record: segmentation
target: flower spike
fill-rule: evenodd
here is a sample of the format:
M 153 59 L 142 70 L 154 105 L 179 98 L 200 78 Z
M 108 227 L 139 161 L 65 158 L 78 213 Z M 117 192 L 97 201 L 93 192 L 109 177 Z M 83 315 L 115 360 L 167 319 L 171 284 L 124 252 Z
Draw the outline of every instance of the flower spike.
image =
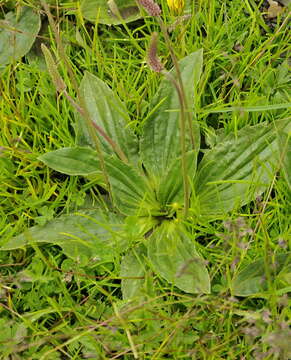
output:
M 159 16 L 161 13 L 161 9 L 158 4 L 153 1 L 154 0 L 138 0 L 138 2 L 147 12 L 150 16 Z
M 156 72 L 161 72 L 163 69 L 164 68 L 159 58 L 158 57 L 157 52 L 158 38 L 158 34 L 159 33 L 156 32 L 152 33 L 150 44 L 148 51 L 147 62 L 151 69 Z

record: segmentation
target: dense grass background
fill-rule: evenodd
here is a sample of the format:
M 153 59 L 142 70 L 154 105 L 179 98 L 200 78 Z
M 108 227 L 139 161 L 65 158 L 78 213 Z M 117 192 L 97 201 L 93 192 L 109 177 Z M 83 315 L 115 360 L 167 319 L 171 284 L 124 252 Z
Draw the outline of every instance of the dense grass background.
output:
M 186 295 L 151 274 L 148 279 L 148 293 L 143 302 L 125 302 L 121 300 L 118 257 L 115 264 L 93 264 L 83 267 L 64 256 L 58 247 L 49 245 L 10 252 L 0 252 L 0 359 L 208 359 L 287 359 L 290 354 L 290 299 L 271 286 L 264 298 L 233 298 L 229 290 L 230 281 L 236 269 L 254 259 L 274 253 L 286 251 L 290 245 L 290 189 L 282 176 L 278 173 L 269 192 L 247 206 L 227 215 L 219 221 L 202 224 L 188 223 L 192 235 L 201 245 L 200 251 L 209 264 L 213 287 L 210 295 Z M 201 126 L 204 147 L 215 129 L 224 128 L 226 132 L 235 132 L 247 125 L 287 118 L 289 112 L 284 109 L 272 109 L 271 105 L 290 101 L 290 75 L 288 78 L 288 57 L 290 53 L 290 34 L 288 9 L 281 15 L 271 20 L 265 15 L 266 1 L 248 1 L 198 0 L 193 2 L 192 18 L 174 28 L 171 37 L 176 54 L 180 58 L 200 48 L 204 48 L 204 70 L 195 102 L 197 118 Z M 47 151 L 74 145 L 74 111 L 66 99 L 56 93 L 40 51 L 40 43 L 44 42 L 55 50 L 55 41 L 44 13 L 42 13 L 43 27 L 34 48 L 22 61 L 9 65 L 2 71 L 0 81 L 0 232 L 1 244 L 30 226 L 43 223 L 62 213 L 67 213 L 85 204 L 89 195 L 98 202 L 96 181 L 62 175 L 51 170 L 38 161 L 37 157 Z M 145 58 L 151 31 L 160 31 L 154 18 L 147 17 L 130 24 L 110 27 L 86 22 L 79 13 L 71 14 L 76 2 L 49 1 L 69 60 L 79 82 L 85 71 L 90 71 L 108 83 L 125 103 L 131 115 L 131 126 L 137 131 L 146 118 L 148 102 L 154 94 L 161 79 L 146 66 Z M 9 10 L 25 4 L 40 9 L 38 1 L 0 1 L 0 18 Z M 169 53 L 161 35 L 159 49 L 162 61 L 171 68 Z M 75 96 L 66 68 L 60 63 L 61 72 L 71 95 Z M 175 22 L 175 17 L 169 13 L 165 0 L 160 0 L 167 24 Z M 241 111 L 215 112 L 231 106 L 241 107 Z M 264 111 L 247 111 L 254 106 L 262 106 Z

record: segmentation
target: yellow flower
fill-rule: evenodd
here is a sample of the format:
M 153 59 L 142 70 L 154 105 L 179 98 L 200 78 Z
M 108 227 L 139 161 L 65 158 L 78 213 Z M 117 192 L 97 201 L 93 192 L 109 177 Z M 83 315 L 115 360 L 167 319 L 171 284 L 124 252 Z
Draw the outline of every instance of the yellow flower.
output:
M 183 0 L 167 0 L 168 5 L 171 11 L 175 12 L 179 12 L 179 14 L 183 10 L 185 5 L 185 1 Z

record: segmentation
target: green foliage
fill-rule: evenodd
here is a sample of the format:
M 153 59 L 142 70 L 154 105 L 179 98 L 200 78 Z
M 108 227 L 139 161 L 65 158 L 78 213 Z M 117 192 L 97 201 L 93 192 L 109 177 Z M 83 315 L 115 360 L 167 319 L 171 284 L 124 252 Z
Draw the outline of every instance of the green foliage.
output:
M 179 127 L 178 95 L 171 83 L 163 80 L 152 105 L 153 113 L 143 127 L 140 151 L 140 160 L 138 161 L 138 144 L 136 136 L 127 126 L 129 119 L 125 107 L 104 82 L 86 72 L 80 86 L 80 94 L 89 117 L 100 129 L 95 133 L 102 145 L 102 160 L 97 152 L 89 147 L 64 148 L 42 155 L 39 159 L 55 170 L 71 175 L 99 175 L 99 179 L 108 177 L 113 204 L 121 214 L 129 216 L 148 217 L 150 223 L 153 217 L 164 216 L 156 228 L 149 229 L 154 233 L 147 240 L 148 256 L 156 272 L 168 281 L 184 291 L 191 293 L 209 293 L 210 287 L 209 276 L 205 265 L 195 249 L 194 243 L 182 226 L 176 227 L 167 218 L 181 217 L 180 212 L 183 205 L 183 188 L 182 165 Z M 228 212 L 249 202 L 264 191 L 273 179 L 274 167 L 278 157 L 277 134 L 274 126 L 265 123 L 239 130 L 236 136 L 232 134 L 221 137 L 219 141 L 211 150 L 207 150 L 200 164 L 196 175 L 197 154 L 200 137 L 198 124 L 194 122 L 196 131 L 194 132 L 195 146 L 188 137 L 186 159 L 187 175 L 194 184 L 194 201 L 199 204 L 196 211 L 199 215 L 216 216 Z M 53 222 L 49 222 L 42 228 L 38 226 L 31 229 L 28 235 L 21 235 L 9 241 L 3 249 L 15 248 L 34 241 L 52 242 L 61 246 L 66 254 L 72 257 L 83 256 L 90 258 L 95 249 L 90 242 L 84 243 L 83 234 L 76 231 L 81 227 L 91 229 L 94 223 L 81 225 L 75 218 L 60 218 Z M 202 70 L 202 50 L 191 54 L 179 62 L 180 71 L 187 96 L 187 103 L 191 104 Z M 84 117 L 77 117 L 78 141 L 92 147 L 94 142 Z M 128 272 L 128 259 L 135 259 L 135 266 L 138 270 L 139 264 L 133 253 L 129 258 L 125 257 L 123 270 Z M 68 235 L 62 235 L 61 231 L 64 226 L 69 234 L 77 233 L 69 240 Z M 126 290 L 126 299 L 129 295 L 130 279 L 122 288 Z M 284 129 L 288 123 L 284 121 L 276 125 L 278 129 Z M 132 292 L 135 295 L 138 282 L 134 280 Z M 118 158 L 119 154 L 125 154 L 126 158 Z M 48 232 L 50 227 L 54 227 L 52 233 Z M 111 249 L 111 256 L 114 256 L 113 246 Z M 115 155 L 109 155 L 115 150 Z
M 276 130 L 273 125 L 263 123 L 252 127 L 245 127 L 239 131 L 236 135 L 232 134 L 226 136 L 212 149 L 206 152 L 200 164 L 195 182 L 196 195 L 199 200 L 200 211 L 206 215 L 224 213 L 232 210 L 235 206 L 240 207 L 262 193 L 269 185 L 273 179 L 278 157 L 278 149 L 276 141 Z M 287 125 L 286 121 L 278 125 L 283 128 Z
M 144 165 L 139 155 L 125 161 L 104 141 L 99 132 L 86 131 L 88 120 L 76 116 L 68 99 L 55 89 L 46 67 L 40 44 L 44 42 L 52 54 L 56 54 L 56 66 L 70 96 L 84 107 L 73 86 L 46 15 L 40 8 L 40 0 L 3 0 L 1 4 L 1 29 L 6 29 L 2 19 L 11 10 L 19 17 L 23 5 L 40 11 L 42 26 L 31 51 L 1 69 L 0 86 L 0 246 L 10 242 L 13 236 L 25 232 L 22 247 L 0 252 L 0 314 L 2 330 L 0 336 L 0 359 L 105 359 L 109 358 L 188 359 L 290 359 L 290 265 L 290 257 L 283 261 L 278 272 L 275 259 L 290 252 L 290 188 L 287 181 L 288 169 L 289 130 L 278 125 L 290 116 L 290 95 L 287 58 L 290 51 L 290 33 L 287 9 L 271 22 L 261 1 L 185 1 L 188 10 L 192 9 L 192 17 L 176 17 L 168 12 L 166 0 L 159 1 L 175 54 L 181 59 L 203 47 L 203 71 L 190 106 L 201 132 L 201 152 L 187 153 L 189 185 L 192 193 L 187 220 L 183 215 L 183 197 L 181 155 L 174 159 L 161 178 L 155 178 Z M 151 71 L 144 61 L 150 33 L 158 30 L 156 18 L 148 17 L 120 26 L 104 26 L 95 18 L 89 24 L 79 11 L 83 1 L 47 0 L 62 41 L 67 59 L 72 66 L 78 84 L 87 72 L 111 89 L 112 102 L 121 101 L 120 131 L 127 129 L 140 141 L 144 128 L 159 115 L 159 105 L 154 109 L 152 104 L 162 78 Z M 245 127 L 252 132 L 259 124 L 277 132 L 271 146 L 277 154 L 265 162 L 273 176 L 271 183 L 256 183 L 258 164 L 262 165 L 260 153 L 252 160 L 254 172 L 248 181 L 244 195 L 239 191 L 233 202 L 228 202 L 229 212 L 216 205 L 217 198 L 207 205 L 209 213 L 202 208 L 194 175 L 207 153 L 216 148 L 228 137 L 234 145 Z M 207 267 L 211 281 L 211 293 L 193 295 L 179 289 L 174 282 L 176 275 L 187 275 L 187 262 L 177 269 L 171 268 L 163 275 L 167 262 L 161 264 L 161 272 L 148 255 L 149 243 L 162 228 L 173 221 L 183 233 L 174 234 L 178 242 L 188 243 L 199 257 L 193 256 Z M 74 144 L 93 154 L 98 167 L 95 173 L 73 176 L 52 170 L 37 156 L 56 149 L 73 148 Z M 107 155 L 118 160 L 118 166 L 112 173 L 117 179 L 110 178 L 108 170 L 103 173 L 92 137 L 100 139 L 105 165 Z M 54 229 L 54 221 L 68 217 L 73 220 L 66 241 L 60 224 L 50 243 L 38 242 Z M 249 265 L 259 260 L 242 285 L 248 292 L 247 296 L 234 295 L 234 284 Z M 126 174 L 118 175 L 120 169 L 134 173 L 143 184 L 139 189 L 122 187 L 122 191 L 118 196 L 118 186 L 128 180 Z M 172 64 L 164 37 L 159 35 L 159 56 L 167 69 Z M 103 208 L 100 219 L 85 222 L 88 232 L 79 221 L 86 208 L 99 213 Z M 212 182 L 207 175 L 203 196 L 221 185 L 219 176 Z M 123 203 L 128 190 L 135 206 L 129 208 L 127 203 L 118 205 L 117 196 Z M 39 225 L 37 236 L 31 241 L 29 227 Z M 80 251 L 79 257 L 66 250 L 65 242 L 70 246 Z M 182 253 L 174 254 L 165 244 L 165 248 L 178 263 Z M 268 189 L 255 199 L 255 193 L 261 186 Z M 61 166 L 76 171 L 64 158 Z M 226 183 L 237 188 L 233 175 Z M 103 229 L 106 236 L 91 235 Z M 119 216 L 115 225 L 117 212 L 134 214 Z M 110 183 L 117 182 L 109 197 Z M 249 202 L 240 207 L 246 195 Z M 126 154 L 126 144 L 122 143 L 121 148 Z M 214 164 L 210 169 L 220 174 Z M 91 14 L 96 14 L 93 2 Z M 170 231 L 165 229 L 165 239 Z
M 91 120 L 96 124 L 101 127 L 106 134 L 124 153 L 129 160 L 134 163 L 137 161 L 138 145 L 137 139 L 129 127 L 130 118 L 124 105 L 109 87 L 102 81 L 95 76 L 87 72 L 82 79 L 80 86 L 80 95 Z M 78 117 L 77 121 L 77 125 L 79 129 L 79 135 L 82 139 L 86 139 L 86 145 L 94 145 L 94 140 L 89 136 L 90 132 L 84 118 Z M 103 136 L 98 135 L 102 145 L 102 150 L 108 154 L 112 154 L 112 148 Z M 82 140 L 77 138 L 77 143 L 82 144 Z
M 154 267 L 155 271 L 168 281 L 184 291 L 190 293 L 210 293 L 210 281 L 205 262 L 198 254 L 189 236 L 181 226 L 172 221 L 170 222 L 165 222 L 158 228 L 154 232 L 148 241 L 148 255 Z
M 85 176 L 95 174 L 101 174 L 100 167 L 100 162 L 98 158 L 97 152 L 92 149 L 88 148 L 80 147 L 75 147 L 73 148 L 64 148 L 54 151 L 46 153 L 40 156 L 39 159 L 40 160 L 53 169 L 62 173 L 70 175 L 81 175 Z
M 37 225 L 29 229 L 25 232 L 13 238 L 1 247 L 2 250 L 10 250 L 24 247 L 28 245 L 33 245 L 39 243 L 50 243 L 60 246 L 66 255 L 82 263 L 86 263 L 93 260 L 102 262 L 107 261 L 112 261 L 114 257 L 119 251 L 123 251 L 127 245 L 120 233 L 121 225 L 121 219 L 111 213 L 106 215 L 98 209 L 93 210 L 81 211 L 75 214 L 63 215 L 53 220 L 49 221 L 44 225 Z
M 114 157 L 106 157 L 106 169 L 109 176 L 113 199 L 117 208 L 125 215 L 132 215 L 137 214 L 141 216 L 150 215 L 152 211 L 159 210 L 158 205 L 155 200 L 154 195 L 148 185 L 145 177 L 138 173 L 133 166 L 124 163 L 120 160 Z
M 103 158 L 105 168 L 104 177 L 108 176 L 111 194 L 115 206 L 124 215 L 148 216 L 150 223 L 152 217 L 164 215 L 172 217 L 176 211 L 172 206 L 172 202 L 179 202 L 183 196 L 183 180 L 175 181 L 180 178 L 181 168 L 180 134 L 175 129 L 179 124 L 178 96 L 169 82 L 163 82 L 157 95 L 159 99 L 165 102 L 161 117 L 161 109 L 155 109 L 156 117 L 148 119 L 143 135 L 141 151 L 141 158 L 145 171 L 136 160 L 138 145 L 135 135 L 125 126 L 130 120 L 123 105 L 103 81 L 87 73 L 82 80 L 80 87 L 80 93 L 90 117 L 105 133 L 127 156 L 131 164 L 126 163 L 117 157 L 118 153 L 114 156 L 108 154 L 113 150 L 102 134 L 98 133 L 104 153 Z M 42 155 L 39 159 L 55 170 L 71 175 L 94 175 L 103 171 L 97 152 L 88 148 L 78 147 L 74 148 L 65 148 Z M 172 245 L 175 241 L 180 244 L 182 252 L 175 262 L 173 267 L 168 267 L 169 275 L 164 268 L 161 275 L 185 291 L 194 292 L 200 291 L 209 292 L 206 267 L 202 269 L 203 276 L 198 273 L 195 279 L 195 286 L 184 276 L 174 279 L 174 274 L 178 272 L 183 262 L 196 257 L 197 265 L 190 265 L 192 275 L 201 265 L 192 243 L 193 251 L 188 252 L 191 247 L 187 242 L 188 248 L 183 249 L 184 243 L 180 240 L 180 234 L 169 229 Z M 202 66 L 202 51 L 197 51 L 180 61 L 180 69 L 188 101 L 191 104 L 194 93 L 193 86 L 198 84 Z M 51 236 L 42 237 L 43 241 L 59 244 L 64 248 L 67 239 L 67 245 L 71 250 L 70 255 L 82 254 L 89 256 L 82 248 L 74 249 L 66 237 L 62 237 L 59 230 Z M 189 138 L 187 147 L 189 151 L 186 157 L 190 180 L 194 177 L 196 167 L 197 143 L 192 151 Z M 87 145 L 93 145 L 93 139 L 89 137 L 90 132 L 83 118 L 78 118 L 78 133 L 81 138 L 87 140 Z M 164 144 L 164 137 L 160 137 L 151 142 L 150 137 L 157 125 L 158 131 L 162 135 L 161 127 L 166 130 L 169 128 L 169 140 Z M 6 247 L 23 245 L 25 237 L 19 236 L 10 241 Z M 157 154 L 163 147 L 166 156 L 148 161 L 147 157 Z M 63 220 L 55 220 L 60 223 L 55 225 L 49 223 L 44 226 L 47 230 L 51 225 L 56 229 L 63 227 Z M 39 231 L 43 231 L 38 227 L 32 229 L 31 242 L 35 236 L 40 239 Z M 159 164 L 161 173 L 153 171 L 153 163 Z M 151 174 L 161 177 L 158 187 Z M 200 139 L 197 125 L 194 139 Z M 161 256 L 162 261 L 165 262 L 165 256 Z M 81 241 L 77 236 L 77 245 Z M 153 259 L 153 250 L 149 256 Z M 160 246 L 160 240 L 156 243 Z
M 288 184 L 291 189 L 291 130 L 289 125 L 289 128 L 281 129 L 278 130 L 278 135 L 279 157 L 279 163 L 282 163 L 282 169 Z
M 22 7 L 20 13 L 11 12 L 7 13 L 4 20 L 1 20 L 0 31 L 0 69 L 11 62 L 15 62 L 28 53 L 33 44 L 40 29 L 41 24 L 40 19 L 40 15 L 32 9 L 28 7 Z
M 114 2 L 105 0 L 83 0 L 81 3 L 81 8 L 82 14 L 84 18 L 94 23 L 97 22 L 108 25 L 115 24 L 120 24 L 124 22 L 128 22 L 136 20 L 141 17 L 138 6 L 136 5 L 136 1 L 130 0 L 115 0 Z
M 233 294 L 237 296 L 248 296 L 252 295 L 261 296 L 268 290 L 272 292 L 273 291 L 272 286 L 275 280 L 278 282 L 283 282 L 283 289 L 280 289 L 280 295 L 290 291 L 291 267 L 291 253 L 288 252 L 284 254 L 278 254 L 268 259 L 261 258 L 249 264 L 236 275 L 233 280 Z
M 172 83 L 166 78 L 164 78 L 151 103 L 151 108 L 155 110 L 147 120 L 144 125 L 142 131 L 142 136 L 140 148 L 140 154 L 143 162 L 151 177 L 157 182 L 163 178 L 172 164 L 181 154 L 179 123 L 180 109 L 179 98 L 176 90 Z M 192 107 L 194 94 L 197 90 L 197 86 L 202 72 L 203 54 L 202 50 L 198 50 L 179 61 L 180 70 L 185 92 L 187 95 L 187 101 L 188 111 L 193 118 L 193 109 Z M 194 149 L 198 152 L 200 144 L 200 135 L 198 123 L 194 121 L 194 132 L 193 136 L 195 142 Z M 193 150 L 188 130 L 186 151 Z M 176 72 L 172 70 L 171 75 L 175 78 L 177 78 Z
M 22 343 L 24 339 L 27 334 L 27 329 L 25 325 L 20 323 L 8 324 L 8 327 L 7 324 L 7 320 L 5 319 L 0 319 L 0 325 L 2 329 L 0 337 L 0 346 L 1 354 L 2 356 L 7 358 L 15 348 L 18 345 Z M 1 345 L 5 343 L 5 346 Z
M 144 279 L 146 271 L 145 263 L 146 253 L 146 248 L 142 245 L 134 248 L 127 253 L 123 258 L 121 264 L 121 268 L 120 275 L 122 279 L 121 284 L 122 295 L 125 300 L 134 298 L 142 295 L 142 289 L 145 283 Z
M 43 44 L 41 46 L 42 51 L 44 55 L 47 66 L 48 71 L 56 88 L 57 91 L 61 92 L 65 90 L 66 88 L 66 86 L 59 73 L 57 67 L 53 58 L 48 48 Z
M 157 187 L 156 195 L 158 200 L 162 206 L 166 207 L 174 204 L 179 207 L 183 205 L 183 177 L 181 176 L 182 172 L 182 166 L 181 157 L 177 157 L 165 173 L 165 175 L 161 178 Z M 186 161 L 187 171 L 189 175 L 190 181 L 193 181 L 194 176 L 196 171 L 197 155 L 196 151 L 190 151 L 186 153 Z

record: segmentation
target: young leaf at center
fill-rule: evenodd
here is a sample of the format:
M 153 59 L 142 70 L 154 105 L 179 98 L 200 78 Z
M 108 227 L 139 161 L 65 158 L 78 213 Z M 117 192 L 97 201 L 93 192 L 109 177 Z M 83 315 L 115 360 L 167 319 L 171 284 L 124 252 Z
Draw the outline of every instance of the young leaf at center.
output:
M 184 193 L 182 171 L 182 164 L 181 157 L 177 157 L 172 163 L 164 177 L 161 180 L 159 186 L 157 190 L 157 198 L 160 203 L 164 206 L 170 205 L 176 203 L 182 205 Z M 189 151 L 186 155 L 187 172 L 191 182 L 193 179 L 195 173 L 197 157 L 196 151 Z
M 105 157 L 106 170 L 108 174 L 112 193 L 115 205 L 120 211 L 122 213 L 126 215 L 131 215 L 148 216 L 159 210 L 159 204 L 156 202 L 153 191 L 149 187 L 145 176 L 138 172 L 134 166 L 126 164 L 114 156 L 106 156 Z

